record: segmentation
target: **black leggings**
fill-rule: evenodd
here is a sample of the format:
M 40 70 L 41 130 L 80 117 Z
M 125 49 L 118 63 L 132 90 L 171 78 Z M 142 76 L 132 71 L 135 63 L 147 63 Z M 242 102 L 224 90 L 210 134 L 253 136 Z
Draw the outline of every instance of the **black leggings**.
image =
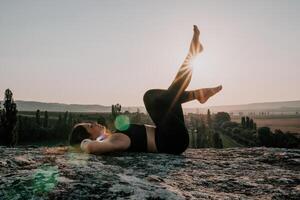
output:
M 173 83 L 167 90 L 159 89 L 153 89 L 149 90 L 145 93 L 143 98 L 146 109 L 152 120 L 156 126 L 155 133 L 155 140 L 158 152 L 165 153 L 176 154 L 180 154 L 186 150 L 189 144 L 189 137 L 187 129 L 185 125 L 183 111 L 181 105 L 185 100 L 189 92 L 180 92 L 182 87 L 182 83 L 178 82 L 175 84 Z
M 187 87 L 191 80 L 192 70 L 190 66 L 190 62 L 195 56 L 201 52 L 203 48 L 199 41 L 199 32 L 198 28 L 194 25 L 194 34 L 190 46 L 189 52 L 183 63 L 179 69 L 174 80 L 171 85 L 167 90 L 159 89 L 152 89 L 147 91 L 144 95 L 144 103 L 147 110 L 149 114 L 156 126 L 155 135 L 155 140 L 158 151 L 163 153 L 180 154 L 186 150 L 189 144 L 189 137 L 187 129 L 185 126 L 183 111 L 181 105 L 181 104 L 195 99 L 194 92 L 192 91 L 184 91 Z

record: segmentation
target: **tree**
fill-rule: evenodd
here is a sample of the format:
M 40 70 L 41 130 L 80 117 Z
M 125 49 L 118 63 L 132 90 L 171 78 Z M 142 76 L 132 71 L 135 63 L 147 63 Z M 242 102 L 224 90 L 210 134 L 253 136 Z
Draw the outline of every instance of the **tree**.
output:
M 203 129 L 203 125 L 201 128 L 200 126 L 197 130 L 196 147 L 199 148 L 204 148 L 211 147 L 210 136 L 209 138 L 210 132 L 212 130 L 207 129 Z
M 214 131 L 213 134 L 213 143 L 215 148 L 223 148 L 223 147 L 222 138 L 221 140 L 220 135 L 218 131 Z
M 245 124 L 245 119 L 244 115 L 241 119 L 241 124 L 244 129 L 246 125 Z
M 249 127 L 250 129 L 254 129 L 254 124 L 253 119 L 250 119 L 249 123 Z
M 60 129 L 62 125 L 62 118 L 60 113 L 58 116 L 58 119 L 56 123 L 56 129 Z
M 200 118 L 200 119 L 195 131 L 196 135 L 196 148 L 202 148 L 206 145 L 203 144 L 208 143 L 205 141 L 206 137 L 205 133 L 206 131 L 206 127 L 204 122 L 202 118 Z
M 215 117 L 214 119 L 216 124 L 219 128 L 222 124 L 222 123 L 226 122 L 231 121 L 230 115 L 226 112 L 218 112 L 215 116 Z
M 73 126 L 73 117 L 72 113 L 69 113 L 69 114 L 67 122 L 67 127 L 70 128 Z
M 191 139 L 192 137 L 191 144 L 192 149 L 193 148 L 197 148 L 197 130 L 195 129 L 193 129 L 189 132 L 191 132 Z
M 246 117 L 245 128 L 249 128 L 250 124 L 250 118 L 248 116 Z
M 63 126 L 64 128 L 67 127 L 68 122 L 68 118 L 69 114 L 67 110 L 64 114 L 62 124 L 63 122 Z
M 212 120 L 211 121 L 211 116 L 210 109 L 208 109 L 207 114 L 207 123 L 209 128 L 211 128 Z
M 121 105 L 119 104 L 114 104 L 116 105 L 112 105 L 112 115 L 114 119 L 121 113 Z
M 48 127 L 48 113 L 49 112 L 45 111 L 44 116 L 43 127 L 46 128 Z
M 261 144 L 262 145 L 268 147 L 272 145 L 270 145 L 272 142 L 271 131 L 269 127 L 260 127 L 258 130 L 258 137 Z
M 13 94 L 10 89 L 6 89 L 5 93 L 4 108 L 1 114 L 0 133 L 1 142 L 0 143 L 5 145 L 12 146 L 16 144 L 17 143 L 17 139 L 18 137 L 16 129 L 17 117 L 17 107 L 13 99 Z
M 222 129 L 225 129 L 229 127 L 232 128 L 237 127 L 239 124 L 237 122 L 225 121 L 227 122 L 223 122 L 221 126 Z
M 241 133 L 241 129 L 237 127 L 236 127 L 232 129 L 232 134 L 235 135 L 239 135 Z
M 36 123 L 39 127 L 40 125 L 40 112 L 39 108 L 36 112 Z

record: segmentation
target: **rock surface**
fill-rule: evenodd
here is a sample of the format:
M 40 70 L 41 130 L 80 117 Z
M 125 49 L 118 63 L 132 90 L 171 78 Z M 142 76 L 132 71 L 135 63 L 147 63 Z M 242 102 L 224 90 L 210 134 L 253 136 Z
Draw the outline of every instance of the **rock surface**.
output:
M 131 153 L 122 153 L 99 156 L 68 152 L 62 153 L 52 152 L 44 148 L 23 147 L 15 148 L 0 147 L 0 199 L 126 199 L 146 199 L 150 200 L 171 199 L 300 199 L 300 150 L 261 148 L 207 149 L 189 149 L 183 154 L 179 156 L 163 154 Z

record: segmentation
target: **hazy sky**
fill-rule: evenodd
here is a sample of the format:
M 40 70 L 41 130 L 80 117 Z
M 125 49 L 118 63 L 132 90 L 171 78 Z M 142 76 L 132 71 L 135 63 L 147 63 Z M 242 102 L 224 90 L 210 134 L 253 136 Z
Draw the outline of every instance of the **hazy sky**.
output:
M 209 100 L 205 106 L 292 100 L 300 100 L 300 38 L 300 1 L 261 1 L 214 1 L 210 0 L 202 1 L 130 0 L 126 1 L 58 0 L 34 0 L 6 1 L 0 0 L 0 94 L 2 99 L 5 88 L 9 88 L 14 92 L 14 99 L 50 102 L 109 105 L 119 103 L 125 106 L 143 105 L 142 98 L 145 91 L 151 88 L 167 88 L 175 76 L 187 53 L 192 35 L 193 23 L 199 26 L 204 50 L 197 59 L 197 63 L 194 67 L 192 80 L 188 89 L 195 89 L 201 87 L 211 87 L 222 83 L 224 90 Z M 184 107 L 202 106 L 195 101 L 184 105 Z

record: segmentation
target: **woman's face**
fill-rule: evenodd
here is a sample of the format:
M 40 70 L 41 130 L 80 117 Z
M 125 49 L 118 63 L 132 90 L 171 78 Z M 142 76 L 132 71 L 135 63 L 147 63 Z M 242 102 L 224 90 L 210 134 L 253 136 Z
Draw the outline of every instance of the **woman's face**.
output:
M 83 126 L 87 131 L 90 135 L 90 138 L 94 140 L 98 138 L 100 135 L 105 134 L 106 130 L 105 126 L 102 126 L 102 125 L 95 122 L 90 122 L 92 123 L 83 123 L 77 124 Z

